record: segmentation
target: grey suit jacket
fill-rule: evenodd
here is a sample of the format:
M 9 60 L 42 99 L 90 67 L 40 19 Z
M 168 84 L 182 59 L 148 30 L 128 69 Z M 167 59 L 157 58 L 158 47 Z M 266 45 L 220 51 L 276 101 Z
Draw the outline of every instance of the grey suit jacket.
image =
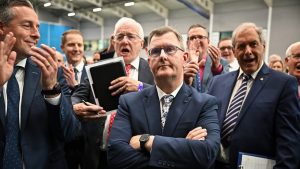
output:
M 208 54 L 207 57 L 205 64 L 203 76 L 201 83 L 201 91 L 198 91 L 203 93 L 208 91 L 208 86 L 210 82 L 214 75 L 213 74 L 211 70 L 212 61 L 210 56 Z M 221 73 L 222 74 L 226 73 L 227 71 L 228 73 L 228 69 L 226 69 L 228 63 L 226 63 L 228 62 L 224 59 L 222 57 L 220 61 L 223 67 L 223 69 Z M 194 79 L 192 86 L 194 86 L 196 90 L 197 89 L 195 81 L 197 80 Z

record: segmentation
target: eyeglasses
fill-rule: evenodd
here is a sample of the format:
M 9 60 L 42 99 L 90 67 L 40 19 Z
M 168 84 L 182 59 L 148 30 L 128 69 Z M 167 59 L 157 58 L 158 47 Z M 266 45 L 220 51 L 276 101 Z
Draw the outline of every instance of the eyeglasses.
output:
M 126 36 L 129 41 L 134 41 L 138 39 L 142 39 L 138 36 L 140 35 L 129 33 L 120 33 L 114 36 L 117 41 L 122 41 L 125 37 Z
M 299 61 L 300 59 L 300 53 L 296 54 L 292 54 L 288 56 L 292 58 Z
M 193 41 L 197 39 L 201 40 L 209 38 L 207 36 L 197 35 L 192 35 L 194 36 L 190 36 L 189 39 L 191 41 Z
M 162 49 L 165 53 L 166 54 L 169 56 L 173 56 L 178 50 L 184 51 L 184 50 L 176 46 L 170 45 L 169 46 L 161 47 L 153 48 L 148 51 L 149 56 L 154 57 L 159 57 L 161 54 Z
M 228 50 L 232 50 L 234 48 L 231 46 L 225 46 L 218 48 L 222 51 L 225 51 L 227 49 Z

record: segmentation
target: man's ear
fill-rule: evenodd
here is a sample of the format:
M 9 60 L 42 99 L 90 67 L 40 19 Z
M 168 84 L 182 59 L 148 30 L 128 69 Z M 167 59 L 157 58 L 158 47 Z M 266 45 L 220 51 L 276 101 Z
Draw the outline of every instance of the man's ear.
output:
M 188 52 L 184 52 L 183 57 L 184 61 L 187 62 L 189 58 Z

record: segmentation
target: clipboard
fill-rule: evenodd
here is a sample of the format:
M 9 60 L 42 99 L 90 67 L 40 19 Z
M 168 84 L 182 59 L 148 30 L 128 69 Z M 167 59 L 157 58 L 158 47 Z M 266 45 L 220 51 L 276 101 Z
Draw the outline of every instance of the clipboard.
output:
M 94 64 L 88 65 L 85 67 L 92 91 L 96 104 L 102 107 L 103 107 L 105 111 L 106 109 L 107 115 L 116 110 L 118 107 L 119 98 L 121 94 L 114 96 L 111 95 L 112 91 L 111 92 L 108 88 L 110 85 L 111 81 L 123 76 L 126 76 L 125 68 L 125 64 L 123 58 L 124 57 L 115 57 L 117 58 L 113 58 L 102 60 Z
M 259 169 L 273 169 L 274 165 L 275 167 L 276 162 L 274 159 L 270 158 L 269 158 L 265 156 L 254 154 L 249 153 L 239 152 L 238 159 L 238 169 L 254 169 L 252 168 Z

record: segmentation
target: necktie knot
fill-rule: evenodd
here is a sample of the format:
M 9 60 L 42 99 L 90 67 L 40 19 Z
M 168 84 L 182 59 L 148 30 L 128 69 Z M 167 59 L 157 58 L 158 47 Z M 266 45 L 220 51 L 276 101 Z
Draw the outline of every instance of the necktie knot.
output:
M 174 96 L 170 95 L 166 95 L 162 97 L 162 100 L 164 105 L 167 104 L 171 104 L 174 98 Z
M 130 70 L 132 66 L 131 64 L 126 64 L 125 66 L 125 70 L 128 77 L 129 76 Z
M 251 75 L 244 74 L 242 75 L 243 81 L 247 81 L 251 79 Z

